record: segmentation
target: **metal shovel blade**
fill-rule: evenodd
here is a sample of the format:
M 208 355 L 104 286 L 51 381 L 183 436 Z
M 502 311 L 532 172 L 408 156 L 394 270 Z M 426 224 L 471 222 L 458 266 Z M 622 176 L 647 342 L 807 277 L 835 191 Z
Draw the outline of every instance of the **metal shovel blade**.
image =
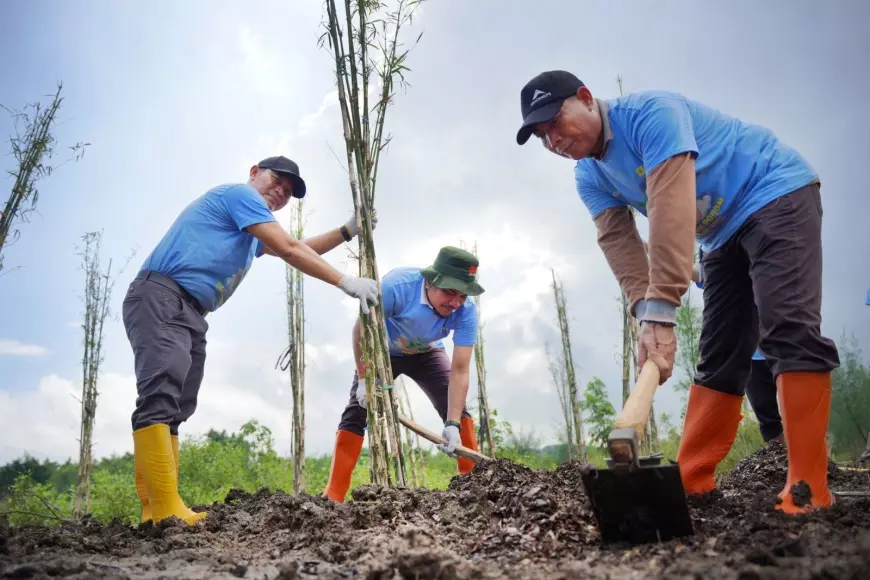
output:
M 591 504 L 604 543 L 623 542 L 634 544 L 666 541 L 676 537 L 692 535 L 693 531 L 687 503 L 678 465 L 656 465 L 658 458 L 653 461 L 640 459 L 639 463 L 627 464 L 611 463 L 611 467 L 606 469 L 589 468 L 582 473 L 582 480 Z

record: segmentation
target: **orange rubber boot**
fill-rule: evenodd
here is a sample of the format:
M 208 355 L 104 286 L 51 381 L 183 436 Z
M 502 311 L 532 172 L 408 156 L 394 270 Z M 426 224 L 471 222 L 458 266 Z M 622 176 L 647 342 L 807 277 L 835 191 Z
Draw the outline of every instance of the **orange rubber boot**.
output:
M 715 486 L 714 474 L 716 466 L 729 452 L 736 436 L 738 426 L 742 418 L 741 407 L 743 397 L 724 393 L 698 385 L 692 385 L 689 394 L 688 404 L 680 446 L 677 457 L 684 489 L 687 495 L 699 494 L 713 490 Z
M 461 427 L 460 432 L 461 444 L 465 447 L 477 451 L 479 450 L 474 421 L 472 417 L 467 417 L 460 420 Z M 473 461 L 462 458 L 457 458 L 458 472 L 461 474 L 466 474 L 471 472 L 475 464 Z
M 827 482 L 827 471 L 828 457 L 826 443 L 826 433 L 829 421 L 831 402 L 831 372 L 783 372 L 775 379 L 779 396 L 788 457 L 788 472 L 785 487 L 778 496 L 781 501 L 775 508 L 789 514 L 799 514 L 821 507 L 826 508 L 832 506 L 832 497 Z M 791 486 L 803 482 L 809 485 L 809 497 L 794 499 Z
M 353 471 L 357 463 L 361 453 L 364 437 L 348 431 L 338 429 L 328 483 L 323 495 L 336 502 L 342 503 L 350 486 Z

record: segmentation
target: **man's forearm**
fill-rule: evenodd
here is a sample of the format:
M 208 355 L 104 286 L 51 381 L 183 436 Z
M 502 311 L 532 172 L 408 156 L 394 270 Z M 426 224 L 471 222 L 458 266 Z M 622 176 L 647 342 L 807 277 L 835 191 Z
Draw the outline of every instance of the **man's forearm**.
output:
M 470 371 L 467 369 L 464 370 L 454 369 L 451 372 L 448 385 L 448 402 L 447 419 L 459 422 L 466 402 L 470 379 Z
M 320 234 L 303 239 L 303 243 L 320 255 L 324 254 L 332 250 L 341 245 L 345 241 L 340 228 L 336 228 Z
M 341 273 L 325 261 L 313 250 L 308 246 L 292 237 L 276 222 L 272 221 L 249 226 L 245 229 L 261 242 L 276 255 L 305 274 L 319 279 L 336 286 L 343 277 Z
M 652 321 L 673 322 L 682 296 L 686 292 L 692 278 L 696 216 L 697 210 L 694 161 L 691 155 L 687 153 L 670 158 L 652 171 L 647 180 L 648 202 L 647 207 L 649 222 L 649 261 L 650 265 L 649 284 L 645 297 L 646 301 L 644 319 Z
M 598 233 L 598 243 L 604 254 L 607 261 L 619 284 L 623 294 L 629 297 L 629 308 L 636 317 L 639 313 L 634 312 L 636 304 L 646 296 L 649 280 L 649 266 L 646 249 L 638 233 L 633 215 L 628 207 L 620 207 L 606 210 L 594 218 Z

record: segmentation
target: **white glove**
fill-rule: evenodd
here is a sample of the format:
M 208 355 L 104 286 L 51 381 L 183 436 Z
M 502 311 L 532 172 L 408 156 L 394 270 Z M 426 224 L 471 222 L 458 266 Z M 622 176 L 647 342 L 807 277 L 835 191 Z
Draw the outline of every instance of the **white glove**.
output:
M 355 215 L 346 222 L 345 226 L 352 237 L 356 237 L 359 233 L 359 229 L 357 223 Z M 375 230 L 378 222 L 377 211 L 372 209 L 372 230 Z
M 357 389 L 355 395 L 357 403 L 364 409 L 367 409 L 366 384 L 365 378 L 359 378 L 358 383 Z
M 447 443 L 436 445 L 437 449 L 443 452 L 452 458 L 456 458 L 455 451 L 456 447 L 460 444 L 460 436 L 459 429 L 456 425 L 445 425 L 442 434 Z
M 375 280 L 354 276 L 347 273 L 339 282 L 337 286 L 348 295 L 359 299 L 361 308 L 364 314 L 369 314 L 368 301 L 376 305 L 378 302 L 378 285 Z

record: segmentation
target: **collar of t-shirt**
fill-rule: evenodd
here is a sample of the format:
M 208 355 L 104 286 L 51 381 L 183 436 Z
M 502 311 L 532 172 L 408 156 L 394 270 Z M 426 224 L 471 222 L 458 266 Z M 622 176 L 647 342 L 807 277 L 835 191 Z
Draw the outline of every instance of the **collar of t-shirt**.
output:
M 426 293 L 426 283 L 424 278 L 421 284 L 420 304 L 424 305 L 428 307 L 434 311 L 434 309 L 428 300 Z
M 607 102 L 600 99 L 596 99 L 599 109 L 602 125 L 603 135 L 603 144 L 602 149 L 599 155 L 593 156 L 596 160 L 601 160 L 606 154 L 609 143 L 614 138 L 609 119 L 609 106 Z

